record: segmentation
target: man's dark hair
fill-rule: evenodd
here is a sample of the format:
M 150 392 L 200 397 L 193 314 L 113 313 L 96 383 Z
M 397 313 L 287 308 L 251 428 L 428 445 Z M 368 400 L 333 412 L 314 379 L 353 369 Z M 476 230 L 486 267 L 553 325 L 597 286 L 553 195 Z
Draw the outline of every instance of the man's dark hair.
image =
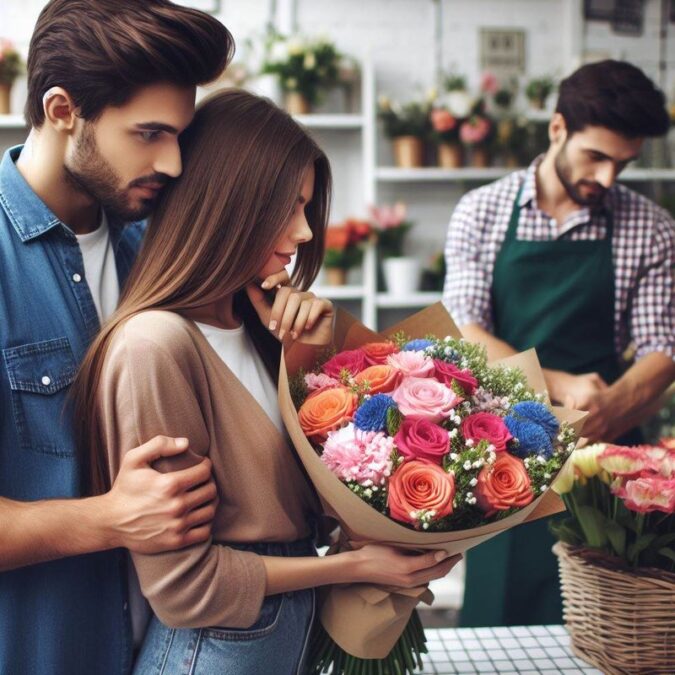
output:
M 569 135 L 590 126 L 605 127 L 628 138 L 663 136 L 669 130 L 670 120 L 665 107 L 665 95 L 641 70 L 630 63 L 613 60 L 605 60 L 583 66 L 561 82 L 556 110 L 564 117 Z
M 85 120 L 95 120 L 107 106 L 122 106 L 142 87 L 159 83 L 192 86 L 214 80 L 224 69 L 234 53 L 234 40 L 226 27 L 215 18 L 195 9 L 180 6 L 166 0 L 51 0 L 41 12 L 31 39 L 27 64 L 28 82 L 28 97 L 25 109 L 26 120 L 37 129 L 44 123 L 43 96 L 51 87 L 60 86 L 67 90 Z

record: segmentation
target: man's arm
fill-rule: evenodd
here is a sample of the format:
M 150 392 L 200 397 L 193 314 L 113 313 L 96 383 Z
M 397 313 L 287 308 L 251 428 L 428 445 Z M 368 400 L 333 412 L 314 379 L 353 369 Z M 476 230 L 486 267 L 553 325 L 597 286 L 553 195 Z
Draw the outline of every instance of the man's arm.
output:
M 208 539 L 215 507 L 216 488 L 211 476 L 211 465 L 208 459 L 193 467 L 166 476 L 149 466 L 157 459 L 186 452 L 187 440 L 158 436 L 127 454 L 111 490 L 104 495 L 80 499 L 59 499 L 28 502 L 19 502 L 0 497 L 0 572 L 45 561 L 120 547 L 147 553 L 153 553 L 185 547 Z

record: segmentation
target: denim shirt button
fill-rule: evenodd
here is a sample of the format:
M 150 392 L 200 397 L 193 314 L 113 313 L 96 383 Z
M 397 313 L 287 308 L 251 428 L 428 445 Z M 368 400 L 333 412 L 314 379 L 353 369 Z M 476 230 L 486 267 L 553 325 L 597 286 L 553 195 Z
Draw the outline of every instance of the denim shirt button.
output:
M 41 381 L 44 386 L 49 386 L 51 383 L 51 378 L 48 376 L 46 375 L 41 378 Z
M 75 283 L 77 283 L 81 282 L 82 278 L 80 274 L 78 273 L 74 273 L 76 274 L 73 274 L 72 278 Z

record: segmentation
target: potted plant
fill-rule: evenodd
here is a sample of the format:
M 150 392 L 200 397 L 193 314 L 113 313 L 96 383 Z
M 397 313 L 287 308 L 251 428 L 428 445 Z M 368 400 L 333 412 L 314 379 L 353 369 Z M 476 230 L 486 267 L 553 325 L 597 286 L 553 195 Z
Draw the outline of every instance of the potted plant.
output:
M 323 265 L 326 271 L 325 279 L 328 285 L 345 285 L 346 277 L 348 270 L 361 264 L 363 259 L 364 247 L 371 235 L 371 226 L 368 221 L 353 219 L 348 219 L 344 223 L 328 227 L 326 231 L 325 244 L 325 251 Z
M 413 224 L 407 217 L 407 208 L 404 203 L 398 202 L 392 206 L 388 205 L 374 206 L 370 208 L 371 223 L 376 236 L 378 257 L 381 261 L 385 284 L 388 292 L 397 295 L 405 295 L 417 291 L 420 277 L 420 265 L 418 260 L 413 257 L 404 256 L 404 245 L 406 236 Z
M 553 547 L 559 559 L 565 623 L 570 634 L 574 653 L 607 673 L 672 673 L 675 662 L 675 622 L 672 615 L 675 602 L 675 439 L 670 439 L 657 446 L 623 447 L 599 444 L 575 450 L 553 485 L 553 489 L 560 494 L 568 510 L 568 517 L 554 524 L 553 529 L 560 541 Z
M 421 290 L 426 291 L 443 291 L 446 274 L 446 265 L 444 251 L 438 251 L 432 258 L 428 267 L 422 271 Z
M 539 110 L 544 109 L 546 101 L 549 96 L 553 91 L 555 87 L 553 79 L 549 77 L 543 77 L 539 78 L 534 78 L 529 81 L 525 90 L 525 94 L 532 107 Z
M 471 150 L 472 166 L 479 168 L 483 168 L 489 166 L 489 144 L 492 138 L 494 127 L 493 123 L 484 112 L 476 112 L 469 117 L 461 126 L 459 130 L 459 137 L 463 144 Z
M 459 130 L 461 121 L 453 115 L 446 106 L 436 106 L 431 110 L 430 117 L 431 125 L 433 130 L 432 135 L 437 144 L 438 154 L 438 165 L 444 168 L 457 168 L 462 166 L 463 162 L 463 154 L 462 147 L 459 141 Z
M 18 52 L 10 41 L 4 38 L 0 38 L 0 114 L 10 114 L 10 100 L 11 88 L 15 80 L 22 73 L 23 64 L 20 56 Z
M 429 136 L 430 128 L 429 114 L 431 105 L 425 101 L 411 101 L 404 104 L 393 102 L 385 97 L 380 97 L 379 104 L 379 116 L 383 123 L 384 133 L 393 143 L 395 161 L 397 166 L 405 168 L 414 168 L 422 166 L 424 157 L 424 140 Z
M 338 69 L 342 57 L 332 42 L 322 39 L 311 40 L 298 37 L 289 38 L 279 35 L 271 36 L 267 55 L 263 64 L 262 72 L 277 75 L 280 85 L 286 96 L 286 109 L 293 114 L 307 114 L 312 106 L 318 103 L 324 90 L 338 83 Z

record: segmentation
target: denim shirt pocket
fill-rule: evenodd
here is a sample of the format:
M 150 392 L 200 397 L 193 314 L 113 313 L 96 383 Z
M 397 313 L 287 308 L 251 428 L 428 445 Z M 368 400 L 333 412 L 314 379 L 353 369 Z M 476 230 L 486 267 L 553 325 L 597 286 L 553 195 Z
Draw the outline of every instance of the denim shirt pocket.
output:
M 77 366 L 69 340 L 64 337 L 22 345 L 2 350 L 11 390 L 11 403 L 17 432 L 22 449 L 69 458 L 75 454 L 72 430 L 72 420 L 65 407 L 69 385 L 73 382 L 77 370 Z

